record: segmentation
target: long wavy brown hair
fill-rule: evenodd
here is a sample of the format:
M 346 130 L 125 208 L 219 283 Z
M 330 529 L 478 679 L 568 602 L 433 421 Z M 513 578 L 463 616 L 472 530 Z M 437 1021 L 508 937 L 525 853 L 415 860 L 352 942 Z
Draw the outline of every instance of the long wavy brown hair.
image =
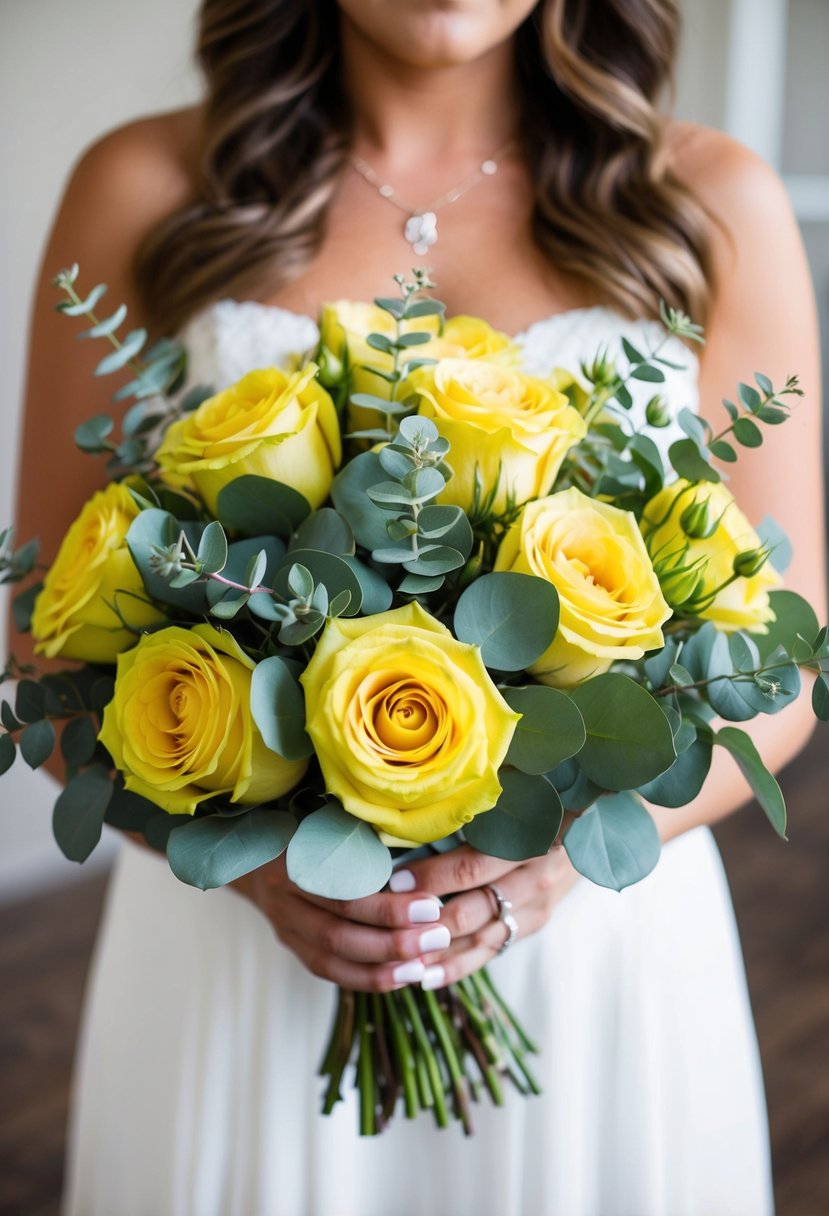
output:
M 523 152 L 534 184 L 533 234 L 537 244 L 557 270 L 586 285 L 593 296 L 631 316 L 655 316 L 660 298 L 704 322 L 712 284 L 704 210 L 666 165 L 659 98 L 671 78 L 680 26 L 676 0 L 541 0 L 516 35 L 517 74 L 521 92 Z M 217 298 L 272 295 L 300 274 L 322 245 L 328 211 L 348 162 L 352 117 L 341 87 L 336 0 L 203 0 L 197 51 L 206 82 L 199 196 L 152 231 L 137 253 L 136 273 L 149 318 L 162 331 L 173 332 L 192 314 Z

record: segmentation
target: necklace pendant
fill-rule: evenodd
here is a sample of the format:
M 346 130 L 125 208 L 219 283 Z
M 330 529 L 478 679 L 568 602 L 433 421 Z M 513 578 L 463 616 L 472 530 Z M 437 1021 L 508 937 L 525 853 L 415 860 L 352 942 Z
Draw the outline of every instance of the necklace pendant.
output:
M 437 218 L 435 212 L 431 211 L 412 214 L 405 223 L 404 232 L 405 238 L 411 245 L 414 253 L 418 256 L 424 256 L 437 239 Z

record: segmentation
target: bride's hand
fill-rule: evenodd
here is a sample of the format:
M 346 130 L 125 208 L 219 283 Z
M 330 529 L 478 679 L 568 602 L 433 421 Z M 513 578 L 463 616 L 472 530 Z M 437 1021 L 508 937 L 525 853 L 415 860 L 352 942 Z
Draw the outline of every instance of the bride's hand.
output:
M 488 857 L 466 846 L 397 871 L 393 880 L 396 889 L 355 901 L 331 901 L 303 892 L 288 879 L 282 857 L 233 884 L 259 907 L 281 939 L 313 974 L 353 990 L 386 991 L 417 982 L 434 989 L 468 975 L 490 961 L 505 940 L 507 930 L 496 914 L 494 897 L 485 887 L 495 882 L 505 898 L 511 900 L 520 939 L 543 927 L 556 905 L 578 879 L 563 849 L 555 846 L 547 856 L 519 863 Z M 453 895 L 444 905 L 440 897 Z
M 486 887 L 495 883 L 503 898 L 512 904 L 511 913 L 517 925 L 518 942 L 536 932 L 546 924 L 558 904 L 575 884 L 579 877 L 562 846 L 556 844 L 547 855 L 520 862 L 510 862 L 483 854 L 467 846 L 415 863 L 404 872 L 398 870 L 393 877 L 394 887 L 409 883 L 440 898 L 449 896 L 441 914 L 441 921 L 451 933 L 452 944 L 442 952 L 427 956 L 423 987 L 437 988 L 457 981 L 489 963 L 502 947 L 508 935 L 507 926 L 499 919 L 497 897 Z
M 431 958 L 450 945 L 450 932 L 442 922 L 443 903 L 427 890 L 412 888 L 398 894 L 387 890 L 359 900 L 335 901 L 308 894 L 289 881 L 283 856 L 232 884 L 253 902 L 271 923 L 280 941 L 294 952 L 312 974 L 356 991 L 387 991 L 421 981 L 425 972 L 424 955 Z

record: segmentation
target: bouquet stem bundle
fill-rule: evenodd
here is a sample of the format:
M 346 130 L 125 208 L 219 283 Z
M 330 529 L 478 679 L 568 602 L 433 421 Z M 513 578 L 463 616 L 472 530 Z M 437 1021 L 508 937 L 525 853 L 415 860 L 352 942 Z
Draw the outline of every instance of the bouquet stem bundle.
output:
M 359 1132 L 367 1136 L 380 1134 L 388 1124 L 401 1097 L 406 1118 L 413 1119 L 421 1111 L 431 1111 L 438 1127 L 447 1127 L 453 1117 L 461 1123 L 465 1135 L 474 1134 L 471 1107 L 486 1092 L 495 1106 L 504 1104 L 504 1082 L 512 1083 L 523 1096 L 541 1092 L 525 1057 L 539 1051 L 495 987 L 485 968 L 465 979 L 434 992 L 410 987 L 383 994 L 354 992 L 340 988 L 331 1031 L 319 1072 L 328 1079 L 323 1101 L 323 1113 L 328 1115 L 342 1098 L 342 1084 L 350 1064 L 354 1064 L 354 1084 L 359 1096 Z

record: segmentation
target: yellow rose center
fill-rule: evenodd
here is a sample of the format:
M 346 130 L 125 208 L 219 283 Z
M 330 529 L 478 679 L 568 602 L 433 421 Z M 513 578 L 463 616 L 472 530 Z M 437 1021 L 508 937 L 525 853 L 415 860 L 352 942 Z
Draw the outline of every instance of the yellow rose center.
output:
M 398 672 L 375 673 L 363 680 L 352 703 L 350 716 L 352 728 L 361 736 L 364 746 L 389 765 L 419 764 L 433 756 L 453 738 L 452 723 L 445 701 L 437 690 Z

